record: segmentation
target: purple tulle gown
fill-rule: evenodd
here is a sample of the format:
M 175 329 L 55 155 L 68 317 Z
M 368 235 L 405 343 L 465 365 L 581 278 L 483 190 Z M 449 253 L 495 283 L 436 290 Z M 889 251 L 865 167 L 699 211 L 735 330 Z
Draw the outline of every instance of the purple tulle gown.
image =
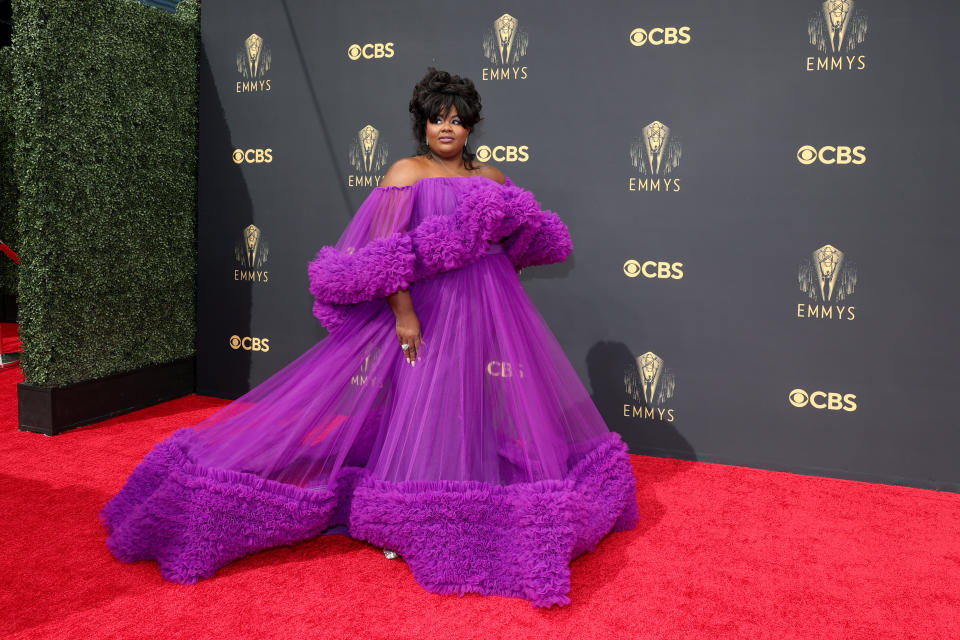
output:
M 529 191 L 478 176 L 424 178 L 411 186 L 374 188 L 335 247 L 324 247 L 308 268 L 315 315 L 332 332 L 285 368 L 195 426 L 180 429 L 154 447 L 101 512 L 112 554 L 126 562 L 155 558 L 165 579 L 190 584 L 237 558 L 273 546 L 303 541 L 336 527 L 353 537 L 398 552 L 424 589 L 443 594 L 472 592 L 527 598 L 535 607 L 570 603 L 570 560 L 595 547 L 608 532 L 633 528 L 637 520 L 635 481 L 624 442 L 608 429 L 561 348 L 521 285 L 514 268 L 563 261 L 573 248 L 566 227 L 554 213 L 541 210 Z M 420 358 L 414 367 L 405 362 L 386 295 L 408 287 L 422 327 Z

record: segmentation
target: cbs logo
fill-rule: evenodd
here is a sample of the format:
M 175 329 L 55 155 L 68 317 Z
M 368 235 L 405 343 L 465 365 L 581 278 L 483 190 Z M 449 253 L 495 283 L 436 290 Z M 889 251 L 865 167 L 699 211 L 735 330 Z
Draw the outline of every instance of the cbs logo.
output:
M 490 361 L 486 366 L 486 372 L 493 377 L 509 378 L 514 376 L 514 370 L 510 362 Z M 524 376 L 521 364 L 517 364 L 516 369 L 516 375 L 522 379 Z
M 394 42 L 386 43 L 370 43 L 362 45 L 358 44 L 353 44 L 348 47 L 347 53 L 349 60 L 357 60 L 360 58 L 368 59 L 391 58 L 394 56 Z
M 626 276 L 633 278 L 642 275 L 647 278 L 670 279 L 682 279 L 684 275 L 682 269 L 684 263 L 676 262 L 671 263 L 663 261 L 655 261 L 649 260 L 642 263 L 636 260 L 631 259 L 626 261 L 623 267 L 623 271 Z
M 788 398 L 791 405 L 798 408 L 806 406 L 810 406 L 817 409 L 840 410 L 852 412 L 857 410 L 856 395 L 852 394 L 842 394 L 834 392 L 815 391 L 809 394 L 805 391 L 801 389 L 794 389 L 789 393 Z
M 272 149 L 249 149 L 245 150 L 239 149 L 235 149 L 232 155 L 232 158 L 235 164 L 250 163 L 272 163 Z
M 834 164 L 841 165 L 851 164 L 858 165 L 864 164 L 866 160 L 865 151 L 865 146 L 825 146 L 818 149 L 808 144 L 799 148 L 797 152 L 797 160 L 804 165 L 809 165 L 819 160 L 823 164 L 830 165 Z
M 668 45 L 677 44 L 686 44 L 691 41 L 690 28 L 688 25 L 680 28 L 673 27 L 659 28 L 654 28 L 647 30 L 641 28 L 637 28 L 632 31 L 629 36 L 630 43 L 635 46 L 639 47 L 649 42 L 650 44 L 655 46 L 664 44 Z
M 229 338 L 229 346 L 235 350 L 241 349 L 249 351 L 269 352 L 269 338 L 245 337 L 241 337 L 234 335 Z
M 476 150 L 476 158 L 482 162 L 486 162 L 492 159 L 498 162 L 525 162 L 529 160 L 528 146 L 515 146 L 511 145 L 505 146 L 501 145 L 491 147 L 487 145 L 482 145 Z

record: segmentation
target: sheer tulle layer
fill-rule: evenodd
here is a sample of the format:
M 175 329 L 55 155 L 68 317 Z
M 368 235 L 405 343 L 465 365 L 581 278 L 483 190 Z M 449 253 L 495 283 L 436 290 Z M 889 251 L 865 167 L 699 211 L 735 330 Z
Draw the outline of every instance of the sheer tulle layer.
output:
M 407 365 L 397 339 L 393 314 L 383 297 L 348 306 L 336 331 L 263 383 L 197 425 L 179 431 L 153 449 L 102 513 L 113 553 L 122 560 L 156 559 L 168 579 L 191 583 L 248 552 L 312 537 L 333 526 L 345 525 L 351 536 L 401 552 L 421 586 L 438 593 L 474 592 L 525 597 L 540 606 L 568 603 L 570 559 L 594 546 L 608 531 L 629 528 L 636 523 L 635 482 L 623 442 L 610 432 L 552 333 L 523 289 L 504 245 L 492 244 L 476 262 L 417 281 L 409 288 L 424 338 L 416 366 Z M 454 211 L 459 191 L 468 189 L 472 179 L 420 181 L 412 219 Z

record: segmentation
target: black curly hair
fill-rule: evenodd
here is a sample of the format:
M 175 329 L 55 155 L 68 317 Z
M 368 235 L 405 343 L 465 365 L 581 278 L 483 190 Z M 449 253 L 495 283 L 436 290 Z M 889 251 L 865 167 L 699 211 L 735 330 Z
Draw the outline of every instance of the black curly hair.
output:
M 480 113 L 482 106 L 479 95 L 472 80 L 429 67 L 427 73 L 415 86 L 409 105 L 409 109 L 413 120 L 412 125 L 417 147 L 415 155 L 430 154 L 430 147 L 425 141 L 427 122 L 438 116 L 443 116 L 453 104 L 461 121 L 472 133 L 476 124 L 482 120 Z M 462 156 L 465 167 L 470 170 L 474 169 L 473 162 L 476 156 L 464 145 Z

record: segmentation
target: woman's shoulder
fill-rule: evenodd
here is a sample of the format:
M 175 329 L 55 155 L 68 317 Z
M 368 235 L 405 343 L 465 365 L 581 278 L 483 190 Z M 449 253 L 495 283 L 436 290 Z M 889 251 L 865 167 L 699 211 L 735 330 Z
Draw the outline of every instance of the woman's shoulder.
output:
M 378 186 L 385 187 L 404 187 L 413 185 L 419 180 L 427 175 L 422 162 L 417 157 L 406 157 L 398 160 L 393 163 L 380 181 Z
M 475 163 L 479 171 L 479 175 L 492 179 L 501 184 L 504 184 L 506 179 L 505 175 L 497 168 L 491 165 L 483 163 Z

